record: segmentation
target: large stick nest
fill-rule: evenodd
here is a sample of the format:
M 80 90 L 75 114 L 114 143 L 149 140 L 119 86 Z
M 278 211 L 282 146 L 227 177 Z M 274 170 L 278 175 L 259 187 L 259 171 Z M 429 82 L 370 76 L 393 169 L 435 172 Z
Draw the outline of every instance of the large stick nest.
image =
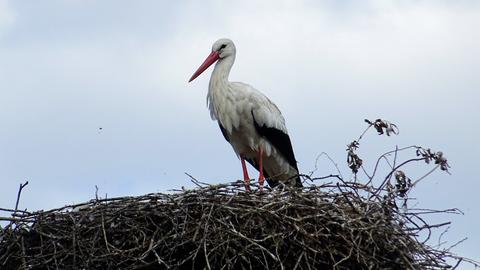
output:
M 15 211 L 10 219 L 11 223 L 0 230 L 0 269 L 165 269 L 169 268 L 204 269 L 447 269 L 454 258 L 448 251 L 435 249 L 420 240 L 422 232 L 448 224 L 427 225 L 422 217 L 431 211 L 406 209 L 396 206 L 394 199 L 368 186 L 341 181 L 337 184 L 312 185 L 299 189 L 278 189 L 271 191 L 245 193 L 243 182 L 215 185 L 199 184 L 197 189 L 177 191 L 170 194 L 156 193 L 142 196 L 105 199 L 95 199 L 89 202 L 41 212 Z

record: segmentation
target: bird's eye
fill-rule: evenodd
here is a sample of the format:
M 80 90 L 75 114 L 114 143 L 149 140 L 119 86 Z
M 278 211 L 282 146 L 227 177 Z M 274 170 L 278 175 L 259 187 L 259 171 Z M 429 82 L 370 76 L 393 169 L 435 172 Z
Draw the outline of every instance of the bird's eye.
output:
M 226 44 L 222 44 L 220 48 L 220 50 L 226 47 L 227 45 Z

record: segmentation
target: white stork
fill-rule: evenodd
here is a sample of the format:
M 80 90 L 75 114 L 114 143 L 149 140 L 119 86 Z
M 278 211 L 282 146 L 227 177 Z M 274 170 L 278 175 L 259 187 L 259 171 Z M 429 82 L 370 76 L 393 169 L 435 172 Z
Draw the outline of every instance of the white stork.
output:
M 249 184 L 250 180 L 246 166 L 245 159 L 260 172 L 258 181 L 261 190 L 266 179 L 270 187 L 274 187 L 280 182 L 292 186 L 302 186 L 296 161 L 283 116 L 277 106 L 264 95 L 249 85 L 238 82 L 229 82 L 228 77 L 235 60 L 236 50 L 234 43 L 228 39 L 220 39 L 213 44 L 211 53 L 190 79 L 189 82 L 195 79 L 211 65 L 217 61 L 210 79 L 207 103 L 212 119 L 217 121 L 224 137 L 232 146 L 236 154 L 240 157 L 247 191 L 250 190 Z

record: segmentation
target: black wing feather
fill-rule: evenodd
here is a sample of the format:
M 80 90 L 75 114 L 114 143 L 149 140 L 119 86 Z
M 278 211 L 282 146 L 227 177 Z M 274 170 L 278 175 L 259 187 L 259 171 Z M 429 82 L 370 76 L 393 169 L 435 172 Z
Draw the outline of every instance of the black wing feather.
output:
M 292 146 L 291 141 L 288 135 L 282 131 L 276 128 L 268 127 L 264 124 L 260 126 L 255 119 L 254 115 L 253 110 L 251 111 L 254 122 L 255 127 L 258 133 L 265 138 L 280 152 L 290 165 L 298 171 L 297 163 L 295 157 Z M 296 186 L 302 186 L 300 177 L 296 177 Z
M 219 121 L 218 124 L 222 133 L 222 134 L 227 142 L 229 142 L 230 141 L 226 130 L 221 124 Z

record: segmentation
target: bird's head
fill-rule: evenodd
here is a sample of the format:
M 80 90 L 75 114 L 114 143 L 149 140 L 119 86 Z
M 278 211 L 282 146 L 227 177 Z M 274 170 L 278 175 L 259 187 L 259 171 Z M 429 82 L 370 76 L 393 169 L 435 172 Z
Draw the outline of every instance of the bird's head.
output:
M 229 39 L 224 38 L 218 40 L 214 43 L 212 47 L 212 51 L 202 64 L 192 76 L 189 80 L 189 82 L 193 81 L 196 78 L 202 73 L 210 66 L 218 60 L 221 60 L 230 57 L 234 57 L 236 51 L 234 43 Z
M 232 40 L 224 38 L 218 40 L 213 44 L 212 49 L 212 53 L 216 51 L 219 55 L 219 59 L 221 59 L 225 58 L 229 56 L 235 55 L 236 48 Z

